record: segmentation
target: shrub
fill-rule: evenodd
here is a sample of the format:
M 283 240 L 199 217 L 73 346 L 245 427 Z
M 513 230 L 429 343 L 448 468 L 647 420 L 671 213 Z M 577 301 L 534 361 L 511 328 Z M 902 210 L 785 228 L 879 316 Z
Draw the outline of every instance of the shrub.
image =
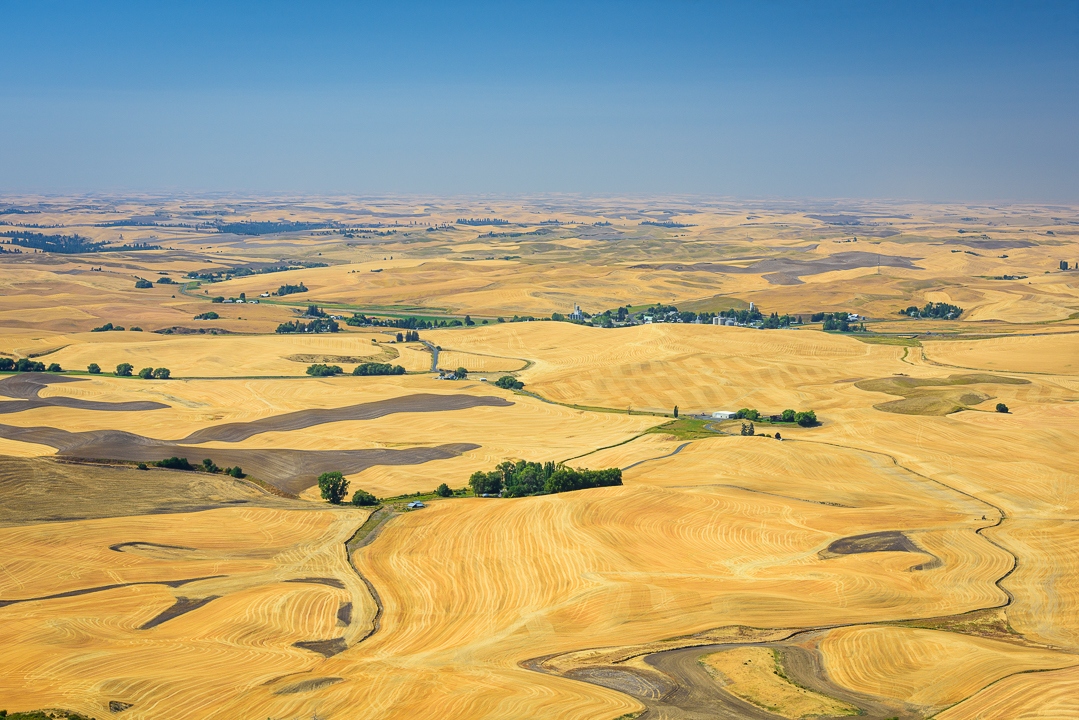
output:
M 95 363 L 90 363 L 87 368 L 87 371 L 91 374 L 100 374 L 101 370 L 99 365 Z
M 357 490 L 353 495 L 351 501 L 352 504 L 358 506 L 373 506 L 378 504 L 377 498 L 373 495 L 362 490 Z
M 225 298 L 222 296 L 218 296 L 213 298 L 212 298 L 211 302 L 214 303 L 223 303 Z
M 193 319 L 198 320 L 206 319 L 207 320 L 214 320 L 220 317 L 217 312 L 211 311 L 210 311 L 196 315 Z
M 145 464 L 147 463 L 140 462 L 139 464 L 138 462 L 137 468 L 140 470 L 147 470 L 148 468 L 149 467 Z
M 435 492 L 439 497 L 450 497 L 453 495 L 453 491 L 450 489 L 446 483 L 441 483 L 438 487 Z
M 57 363 L 51 363 L 46 370 L 49 372 L 63 372 L 61 366 Z
M 188 461 L 186 458 L 179 458 L 175 456 L 159 461 L 153 463 L 156 467 L 171 469 L 190 471 L 196 469 Z
M 162 367 L 154 369 L 152 374 L 155 379 L 168 379 L 170 376 L 170 369 Z
M 129 363 L 122 363 L 117 365 L 115 371 L 115 375 L 127 377 L 132 376 L 133 366 Z
M 137 326 L 133 326 L 128 330 L 133 331 L 142 332 L 143 330 L 141 327 Z
M 220 468 L 213 463 L 212 459 L 207 458 L 202 461 L 202 469 L 207 472 L 211 473 L 215 473 L 220 472 Z
M 147 367 L 139 370 L 138 376 L 143 379 L 150 379 L 153 377 L 154 369 L 151 367 Z
M 320 475 L 317 480 L 321 493 L 322 498 L 329 501 L 332 504 L 339 504 L 347 492 L 349 481 L 343 477 L 342 473 L 336 472 L 327 472 Z
M 314 364 L 308 367 L 306 371 L 307 374 L 312 376 L 319 377 L 331 376 L 343 373 L 342 367 L 336 365 Z
M 144 279 L 140 279 L 136 281 L 135 286 L 138 289 L 145 289 L 154 287 L 152 283 Z
M 1009 413 L 1009 409 L 1006 404 L 1002 403 L 996 403 L 996 412 L 1001 413 Z

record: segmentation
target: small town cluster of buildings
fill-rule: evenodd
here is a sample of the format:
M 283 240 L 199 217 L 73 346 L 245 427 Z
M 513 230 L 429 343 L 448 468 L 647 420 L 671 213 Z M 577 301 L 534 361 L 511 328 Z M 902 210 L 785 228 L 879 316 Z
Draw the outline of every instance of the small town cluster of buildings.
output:
M 259 304 L 259 300 L 250 300 L 227 298 L 229 299 L 222 300 L 224 304 Z

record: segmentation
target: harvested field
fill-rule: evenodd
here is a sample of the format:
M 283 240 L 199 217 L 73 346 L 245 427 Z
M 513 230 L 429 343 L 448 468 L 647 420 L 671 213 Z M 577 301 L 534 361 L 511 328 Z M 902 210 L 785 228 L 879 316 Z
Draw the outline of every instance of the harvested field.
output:
M 38 198 L 12 204 L 46 210 L 30 219 L 109 241 L 150 237 L 181 251 L 0 255 L 0 353 L 11 360 L 31 356 L 80 372 L 93 361 L 106 372 L 74 378 L 50 373 L 0 378 L 0 544 L 0 708 L 69 707 L 87 717 L 190 720 L 225 718 L 411 718 L 608 720 L 645 711 L 644 718 L 758 718 L 861 711 L 870 720 L 1072 717 L 1079 655 L 1075 576 L 1079 475 L 1068 449 L 1079 446 L 1079 385 L 1073 372 L 1079 305 L 1074 273 L 1054 270 L 1058 259 L 1075 260 L 1074 208 L 932 206 L 851 201 L 797 209 L 778 200 L 761 209 L 721 200 L 491 200 L 483 211 L 435 198 L 185 199 Z M 805 326 L 773 331 L 679 323 L 605 329 L 561 322 L 511 322 L 515 317 L 644 308 L 657 302 L 695 311 L 755 307 L 766 313 L 858 312 L 875 341 Z M 428 497 L 440 483 L 462 489 L 472 474 L 517 459 L 623 470 L 624 485 L 526 498 Z M 321 470 L 345 471 L 352 485 L 382 497 L 424 492 L 424 509 L 329 507 L 311 484 Z M 232 466 L 302 497 L 291 500 L 223 475 L 92 463 L 94 457 L 156 460 L 172 455 Z M 745 407 L 764 413 L 814 409 L 822 424 L 808 428 L 758 423 L 756 437 L 739 436 L 739 425 L 684 417 Z M 274 334 L 310 304 L 344 316 L 358 311 L 387 325 L 329 333 Z M 196 230 L 209 219 L 319 223 L 325 230 L 245 236 Z M 430 377 L 432 354 L 423 343 L 442 347 L 437 365 L 489 376 L 513 372 L 536 398 L 478 381 L 439 382 Z M 391 377 L 307 377 L 306 363 L 353 365 L 367 360 L 402 364 L 411 374 Z M 910 319 L 898 310 L 932 301 L 962 306 L 957 320 Z M 302 282 L 309 290 L 252 305 L 209 302 Z M 191 270 L 221 272 L 220 281 L 135 289 L 135 277 L 180 279 Z M 109 372 L 119 362 L 171 369 L 170 380 L 119 379 Z M 406 325 L 465 318 L 476 325 L 419 330 L 423 342 L 389 342 Z M 108 227 L 111 220 L 166 217 L 180 227 Z M 232 269 L 326 265 L 224 279 Z M 507 219 L 494 228 L 453 222 L 474 215 Z M 726 689 L 697 661 L 704 654 L 721 666 Z M 227 333 L 155 334 L 170 326 Z M 109 322 L 146 331 L 88 332 Z M 191 318 L 211 309 L 222 316 L 209 324 Z M 659 431 L 677 405 L 683 418 Z
M 119 412 L 142 412 L 170 407 L 165 404 L 153 401 L 109 402 L 89 401 L 76 398 L 60 396 L 40 397 L 39 393 L 50 385 L 58 383 L 80 382 L 75 378 L 37 373 L 23 373 L 0 379 L 0 396 L 22 398 L 22 402 L 8 402 L 0 401 L 0 414 L 14 413 L 37 408 L 50 406 L 74 409 Z
M 1079 663 L 1079 658 L 1069 658 L 1051 650 L 1019 647 L 1012 644 L 953 633 L 907 628 L 842 628 L 828 632 L 819 645 L 830 677 L 834 682 L 852 690 L 877 696 L 894 698 L 912 704 L 938 710 L 963 700 L 1004 677 L 1028 671 L 1055 669 Z
M 62 522 L 134 515 L 196 512 L 213 508 L 241 505 L 257 507 L 289 507 L 288 501 L 269 495 L 253 486 L 225 476 L 157 469 L 142 471 L 129 467 L 70 464 L 54 458 L 24 458 L 0 456 L 0 526 Z
M 814 716 L 840 716 L 861 714 L 859 708 L 849 704 L 791 684 L 783 674 L 778 653 L 771 648 L 755 647 L 744 647 L 703 656 L 700 660 L 707 670 L 713 671 L 720 685 L 727 691 L 757 706 L 786 718 L 800 718 Z
M 369 449 L 334 451 L 227 449 L 198 447 L 155 440 L 132 434 L 109 431 L 92 431 L 84 433 L 70 433 L 50 428 L 19 428 L 0 424 L 0 436 L 11 439 L 29 439 L 55 447 L 60 456 L 93 459 L 103 458 L 147 463 L 173 457 L 185 458 L 194 465 L 198 457 L 209 459 L 220 467 L 241 467 L 248 473 L 288 493 L 297 494 L 314 485 L 317 477 L 324 472 L 339 471 L 346 474 L 354 474 L 376 465 L 410 465 L 455 457 L 461 453 L 479 447 L 471 444 L 448 444 L 431 447 L 416 447 L 403 450 Z

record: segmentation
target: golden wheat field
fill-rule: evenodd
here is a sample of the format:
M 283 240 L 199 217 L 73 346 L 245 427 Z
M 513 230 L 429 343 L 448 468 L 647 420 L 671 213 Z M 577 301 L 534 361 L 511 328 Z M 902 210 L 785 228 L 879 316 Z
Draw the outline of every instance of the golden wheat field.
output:
M 105 243 L 146 242 L 161 249 L 58 253 L 4 241 L 0 255 L 0 357 L 14 366 L 0 375 L 0 710 L 61 709 L 99 720 L 533 718 L 584 720 L 849 717 L 956 720 L 1075 717 L 1079 712 L 1079 469 L 1079 271 L 1057 265 L 1076 261 L 1077 208 L 850 202 L 842 212 L 778 202 L 753 205 L 696 199 L 490 200 L 477 209 L 450 200 L 325 198 L 269 203 L 265 199 L 35 198 L 10 198 L 27 213 L 3 218 Z M 519 497 L 477 497 L 469 479 L 508 461 L 621 472 L 620 484 Z M 748 312 L 751 302 L 766 317 L 792 315 L 792 326 L 776 329 L 661 320 L 657 304 L 692 313 Z M 337 470 L 350 484 L 340 506 L 323 499 L 317 476 Z M 827 331 L 815 314 L 843 311 L 859 332 Z M 364 363 L 401 365 L 403 375 L 351 375 Z M 934 318 L 901 314 L 929 303 L 947 304 Z M 815 412 L 817 424 L 781 420 L 787 410 Z M 745 408 L 760 412 L 750 421 L 711 415 Z M 195 469 L 155 467 L 169 457 L 185 458 Z M 309 366 L 339 365 L 339 375 L 311 376 Z M 142 368 L 169 368 L 168 378 L 138 378 Z M 374 506 L 349 503 L 357 489 L 374 495 Z M 458 222 L 470 217 L 498 217 L 493 226 Z

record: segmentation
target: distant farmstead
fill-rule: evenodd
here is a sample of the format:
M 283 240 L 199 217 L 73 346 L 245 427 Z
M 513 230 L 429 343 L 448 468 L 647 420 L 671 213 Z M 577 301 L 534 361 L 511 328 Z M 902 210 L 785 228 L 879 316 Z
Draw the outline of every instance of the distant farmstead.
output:
M 736 413 L 735 411 L 715 411 L 711 414 L 713 419 L 731 419 L 735 417 Z

